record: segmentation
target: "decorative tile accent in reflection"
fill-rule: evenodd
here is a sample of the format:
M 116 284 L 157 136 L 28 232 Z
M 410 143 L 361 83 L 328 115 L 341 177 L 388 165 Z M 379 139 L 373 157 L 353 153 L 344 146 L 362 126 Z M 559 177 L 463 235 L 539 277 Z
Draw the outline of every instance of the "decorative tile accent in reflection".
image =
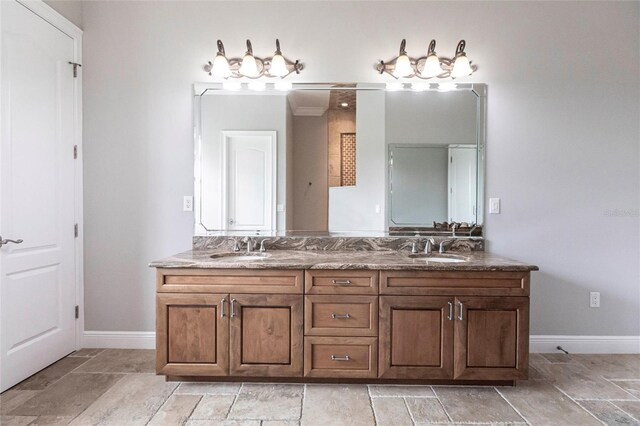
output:
M 341 186 L 356 186 L 356 133 L 341 133 Z
M 255 240 L 260 241 L 265 240 L 270 250 L 309 250 L 332 251 L 378 251 L 401 250 L 410 250 L 413 243 L 416 242 L 422 245 L 426 242 L 426 237 L 341 237 L 323 236 L 319 237 L 299 236 L 252 236 Z M 242 241 L 243 236 L 193 236 L 193 250 L 233 250 L 236 241 Z M 462 252 L 484 251 L 484 239 L 480 237 L 472 238 L 456 238 L 446 251 Z M 436 244 L 440 242 L 451 237 L 434 237 Z

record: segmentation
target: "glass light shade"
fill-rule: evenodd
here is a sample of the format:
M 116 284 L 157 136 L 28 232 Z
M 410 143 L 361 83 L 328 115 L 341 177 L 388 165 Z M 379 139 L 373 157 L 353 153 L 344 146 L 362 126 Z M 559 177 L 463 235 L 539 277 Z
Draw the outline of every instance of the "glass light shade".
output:
M 234 91 L 241 90 L 242 86 L 241 82 L 236 80 L 225 80 L 223 83 L 223 89 L 225 90 L 229 90 Z
M 257 63 L 255 57 L 252 55 L 247 53 L 243 58 L 241 64 L 239 71 L 242 75 L 249 77 L 257 77 L 259 74 Z
M 453 68 L 451 72 L 451 78 L 455 78 L 467 76 L 473 73 L 473 71 L 470 65 L 470 60 L 463 54 L 455 58 Z
M 281 91 L 288 91 L 292 89 L 293 87 L 292 83 L 287 81 L 276 81 L 274 85 L 275 89 Z
M 411 63 L 409 58 L 406 54 L 402 54 L 396 59 L 395 68 L 393 73 L 395 77 L 407 77 L 413 74 L 413 68 L 411 67 Z
M 411 89 L 414 91 L 425 91 L 430 89 L 430 85 L 429 83 L 421 82 L 415 82 L 411 84 Z
M 421 72 L 421 75 L 428 78 L 435 77 L 441 74 L 443 71 L 440 64 L 439 58 L 435 54 L 431 54 L 426 58 L 423 69 Z
M 266 88 L 266 83 L 263 81 L 251 81 L 248 83 L 248 87 L 250 90 L 259 91 L 264 91 Z
M 227 58 L 223 55 L 218 54 L 214 59 L 212 67 L 212 75 L 215 77 L 224 78 L 228 78 L 231 74 L 231 72 Z
M 286 63 L 284 58 L 281 54 L 277 54 L 273 56 L 269 70 L 269 72 L 272 76 L 281 77 L 286 76 L 289 72 L 287 68 Z

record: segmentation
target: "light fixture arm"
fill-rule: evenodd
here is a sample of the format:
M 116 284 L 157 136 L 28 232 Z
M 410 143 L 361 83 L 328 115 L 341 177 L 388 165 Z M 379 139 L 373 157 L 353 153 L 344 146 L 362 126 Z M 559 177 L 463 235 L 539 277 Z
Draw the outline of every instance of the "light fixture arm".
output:
M 455 55 L 456 57 L 464 54 L 464 50 L 466 46 L 466 41 L 461 39 L 456 48 L 456 52 Z
M 217 40 L 218 55 L 226 56 L 225 55 L 225 49 L 222 41 L 221 40 Z
M 402 39 L 401 44 L 400 44 L 399 55 L 397 56 L 406 55 L 406 39 Z
M 432 55 L 430 54 L 435 54 L 436 40 L 434 39 L 432 39 L 429 45 L 427 55 L 428 56 Z
M 281 51 L 279 39 L 276 39 L 276 48 L 275 55 L 281 55 Z
M 252 45 L 249 39 L 247 39 L 246 42 L 247 49 L 246 54 L 253 56 L 253 52 Z

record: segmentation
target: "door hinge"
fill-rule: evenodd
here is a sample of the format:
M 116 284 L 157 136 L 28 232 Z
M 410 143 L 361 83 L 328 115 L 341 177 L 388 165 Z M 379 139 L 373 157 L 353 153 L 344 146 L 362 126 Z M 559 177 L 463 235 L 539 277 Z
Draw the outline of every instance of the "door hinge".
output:
M 77 304 L 75 307 L 74 313 L 75 311 L 75 318 L 78 319 L 79 317 L 79 307 Z
M 73 158 L 76 159 L 78 158 L 78 146 L 76 145 L 74 145 L 73 150 Z
M 73 77 L 76 78 L 77 78 L 77 69 L 82 66 L 81 64 L 69 61 L 68 63 L 72 65 L 73 67 Z
M 76 237 L 77 238 L 79 234 L 79 227 L 77 223 L 75 224 L 74 225 L 74 237 Z

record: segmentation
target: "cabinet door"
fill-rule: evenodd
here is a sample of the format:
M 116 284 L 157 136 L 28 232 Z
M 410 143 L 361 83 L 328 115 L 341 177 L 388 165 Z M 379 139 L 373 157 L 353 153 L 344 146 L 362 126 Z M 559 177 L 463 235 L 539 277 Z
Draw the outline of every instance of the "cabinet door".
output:
M 296 377 L 302 376 L 303 356 L 303 295 L 259 295 L 231 294 L 230 299 L 230 375 L 249 376 L 273 376 Z
M 456 299 L 455 344 L 455 379 L 492 380 L 503 380 L 526 379 L 528 374 L 529 324 L 529 297 L 461 297 Z
M 158 374 L 181 376 L 215 376 L 228 375 L 228 361 L 229 349 L 228 345 L 229 321 L 228 294 L 157 294 L 157 319 L 156 331 L 157 361 L 156 365 Z
M 450 379 L 453 375 L 453 298 L 429 296 L 381 296 L 380 300 L 379 349 L 379 377 L 384 378 L 431 379 Z

